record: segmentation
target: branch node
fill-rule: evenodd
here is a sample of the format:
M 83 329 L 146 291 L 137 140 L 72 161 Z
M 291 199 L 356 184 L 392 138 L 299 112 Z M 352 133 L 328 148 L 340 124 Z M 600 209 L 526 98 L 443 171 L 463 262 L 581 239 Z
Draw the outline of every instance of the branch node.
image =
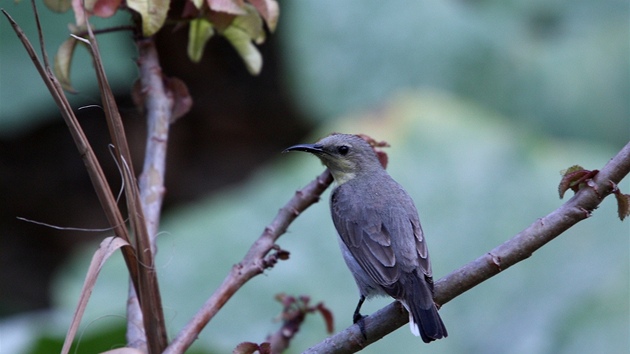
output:
M 493 252 L 488 252 L 488 254 L 491 258 L 492 264 L 495 265 L 499 272 L 500 272 L 503 270 L 501 264 L 501 257 L 492 253 Z
M 279 260 L 285 260 L 289 259 L 289 257 L 290 253 L 287 251 L 282 249 L 277 245 L 274 244 L 272 247 L 273 253 L 268 256 L 264 259 L 263 259 L 261 267 L 263 270 L 268 268 L 272 268 Z
M 599 192 L 599 190 L 597 184 L 593 179 L 590 179 L 586 181 L 586 185 L 592 189 L 600 200 L 602 199 L 602 197 Z
M 588 218 L 592 216 L 592 211 L 590 210 L 588 210 L 582 207 L 579 207 L 579 210 L 584 213 L 585 218 Z
M 266 236 L 271 236 L 275 234 L 275 228 L 271 226 L 266 226 L 263 233 L 265 237 Z
M 289 207 L 288 210 L 288 211 L 296 217 L 300 215 L 300 213 L 297 209 L 293 207 Z

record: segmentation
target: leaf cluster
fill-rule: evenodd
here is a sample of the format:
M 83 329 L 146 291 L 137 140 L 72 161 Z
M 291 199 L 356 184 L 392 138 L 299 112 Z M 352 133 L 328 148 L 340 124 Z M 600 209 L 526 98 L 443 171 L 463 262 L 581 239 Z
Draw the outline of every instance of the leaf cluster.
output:
M 188 25 L 188 38 L 187 53 L 191 61 L 198 63 L 202 58 L 206 44 L 214 35 L 220 35 L 228 40 L 242 59 L 248 71 L 253 75 L 259 74 L 262 68 L 262 57 L 255 44 L 262 44 L 266 38 L 265 25 L 271 33 L 276 29 L 279 16 L 279 8 L 277 0 L 185 0 L 181 14 L 176 15 L 168 14 L 172 4 L 172 0 L 128 0 L 124 3 L 120 0 L 91 0 L 87 1 L 73 0 L 45 0 L 44 2 L 48 8 L 56 12 L 65 12 L 72 9 L 75 15 L 75 23 L 68 25 L 73 36 L 61 44 L 54 59 L 54 72 L 65 91 L 76 92 L 71 84 L 70 73 L 73 55 L 77 46 L 81 42 L 77 37 L 85 37 L 87 32 L 87 19 L 91 16 L 106 18 L 113 16 L 118 10 L 130 10 L 140 16 L 138 28 L 131 26 L 127 27 L 106 29 L 100 32 L 107 32 L 117 30 L 134 30 L 143 37 L 150 37 L 154 35 L 168 23 L 177 23 L 176 28 Z

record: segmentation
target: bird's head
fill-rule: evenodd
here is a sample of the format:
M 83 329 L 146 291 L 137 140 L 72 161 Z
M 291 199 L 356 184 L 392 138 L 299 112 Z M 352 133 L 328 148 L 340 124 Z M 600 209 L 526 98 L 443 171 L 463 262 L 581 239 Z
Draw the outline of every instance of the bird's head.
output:
M 309 152 L 319 157 L 323 164 L 329 168 L 335 180 L 339 185 L 365 173 L 369 173 L 383 169 L 372 146 L 360 136 L 355 135 L 334 133 L 313 144 L 300 144 L 289 147 L 283 152 L 297 151 Z

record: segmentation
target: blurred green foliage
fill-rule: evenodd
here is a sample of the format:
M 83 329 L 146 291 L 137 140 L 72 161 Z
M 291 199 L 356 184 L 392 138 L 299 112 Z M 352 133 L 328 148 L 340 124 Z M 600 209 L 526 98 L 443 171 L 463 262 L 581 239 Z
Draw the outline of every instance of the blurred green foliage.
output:
M 390 141 L 390 173 L 414 196 L 428 240 L 436 279 L 484 253 L 561 205 L 556 192 L 561 170 L 575 164 L 597 170 L 628 140 L 630 107 L 628 2 L 619 0 L 541 1 L 360 1 L 305 1 L 283 3 L 278 31 L 293 93 L 315 120 L 327 122 L 319 137 L 333 131 L 364 133 Z M 612 197 L 588 218 L 528 259 L 443 306 L 441 312 L 451 336 L 429 346 L 435 353 L 626 353 L 630 313 L 629 224 L 618 221 Z M 283 156 L 245 184 L 164 216 L 157 264 L 169 330 L 172 338 L 212 292 L 289 197 L 323 169 L 315 158 L 296 154 Z M 348 326 L 358 297 L 355 285 L 340 256 L 326 199 L 300 216 L 279 243 L 292 257 L 247 284 L 203 332 L 195 346 L 199 351 L 229 352 L 241 341 L 261 342 L 280 326 L 272 321 L 282 307 L 272 299 L 276 293 L 307 294 L 316 302 L 323 301 L 334 312 L 337 330 Z M 0 22 L 0 132 L 6 135 L 35 123 L 43 111 L 55 109 L 40 78 L 4 20 Z M 116 256 L 104 267 L 83 322 L 83 341 L 92 336 L 109 336 L 110 316 L 123 316 L 128 282 L 121 256 Z M 24 331 L 29 337 L 65 335 L 94 246 L 81 251 L 60 275 L 55 294 L 58 311 L 48 321 L 37 320 L 37 331 Z M 129 88 L 134 72 L 130 39 L 110 35 L 98 37 L 103 52 L 113 57 L 104 59 L 110 80 Z M 367 349 L 365 353 L 416 352 L 424 345 L 404 327 Z M 44 23 L 50 53 L 67 37 L 66 24 L 73 19 L 41 10 Z M 324 322 L 317 316 L 308 319 L 290 350 L 297 353 L 326 337 Z M 15 5 L 2 4 L 37 42 L 29 6 L 25 2 Z M 72 81 L 81 92 L 94 83 L 90 61 L 77 59 Z M 388 303 L 390 299 L 376 299 L 365 305 L 366 314 Z M 630 186 L 627 179 L 620 187 L 627 194 Z
M 57 116 L 58 110 L 46 87 L 29 57 L 6 19 L 2 16 L 0 20 L 0 136 L 16 134 L 34 127 L 44 119 Z M 98 39 L 109 81 L 114 91 L 123 89 L 128 93 L 137 75 L 137 71 L 133 58 L 135 52 L 130 32 L 117 32 L 100 35 Z M 77 48 L 71 71 L 72 84 L 81 93 L 77 95 L 69 95 L 70 102 L 77 108 L 83 104 L 101 103 L 99 95 L 89 96 L 98 89 L 91 59 L 85 48 Z M 62 14 L 52 12 L 38 1 L 38 7 L 50 64 L 53 65 L 54 56 L 58 48 L 69 36 L 68 24 L 75 22 L 72 11 Z M 39 41 L 30 1 L 1 1 L 0 6 L 12 16 L 24 31 L 31 43 L 37 50 L 41 60 L 43 59 L 39 50 Z M 129 14 L 122 12 L 109 19 L 92 19 L 96 29 L 116 26 L 129 23 Z
M 389 172 L 408 190 L 416 202 L 431 251 L 436 280 L 481 255 L 561 205 L 556 192 L 561 170 L 578 161 L 585 167 L 598 168 L 616 152 L 581 141 L 555 141 L 518 127 L 495 113 L 440 92 L 422 91 L 405 93 L 391 100 L 379 110 L 344 118 L 320 134 L 324 135 L 330 130 L 364 132 L 391 142 Z M 430 344 L 433 353 L 560 353 L 623 352 L 627 347 L 630 277 L 628 225 L 617 220 L 614 200 L 610 197 L 590 218 L 574 227 L 528 259 L 446 304 L 441 310 L 450 337 Z M 323 169 L 317 159 L 301 154 L 279 155 L 277 163 L 256 175 L 246 185 L 223 192 L 208 200 L 179 209 L 165 218 L 160 239 L 158 266 L 168 327 L 172 336 L 184 325 L 243 255 L 295 189 L 301 188 Z M 291 253 L 291 257 L 244 286 L 202 333 L 195 346 L 216 352 L 229 352 L 241 341 L 261 342 L 280 325 L 273 321 L 282 308 L 273 298 L 275 294 L 310 295 L 314 302 L 322 301 L 334 312 L 337 331 L 349 325 L 358 296 L 355 285 L 342 260 L 327 204 L 328 191 L 324 199 L 301 215 L 278 244 Z M 84 322 L 91 325 L 84 335 L 99 333 L 99 319 L 108 314 L 123 314 L 127 283 L 121 256 L 107 265 L 94 291 Z M 59 280 L 56 295 L 60 310 L 70 312 L 74 308 L 93 248 L 83 250 Z M 404 327 L 367 349 L 365 353 L 412 352 L 424 345 Z M 325 325 L 318 315 L 310 317 L 291 346 L 294 354 L 326 338 Z M 385 298 L 370 301 L 363 312 L 370 313 L 391 301 Z M 630 190 L 629 182 L 624 182 L 621 190 Z
M 283 4 L 283 16 L 279 33 L 283 38 L 284 47 L 283 54 L 290 69 L 290 82 L 303 107 L 316 119 L 334 119 L 342 114 L 369 106 L 377 106 L 401 88 L 433 87 L 451 92 L 489 107 L 509 117 L 556 136 L 592 138 L 617 144 L 626 142 L 630 134 L 630 79 L 629 2 L 617 0 L 455 1 L 426 0 L 364 1 L 307 0 Z

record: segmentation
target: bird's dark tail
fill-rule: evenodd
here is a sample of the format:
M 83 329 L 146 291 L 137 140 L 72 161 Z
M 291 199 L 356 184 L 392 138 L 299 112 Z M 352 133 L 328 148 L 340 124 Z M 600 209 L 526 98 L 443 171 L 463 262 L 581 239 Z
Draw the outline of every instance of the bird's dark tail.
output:
M 428 280 L 417 277 L 413 277 L 414 286 L 412 287 L 413 291 L 407 291 L 401 302 L 409 313 L 410 324 L 411 332 L 417 336 L 421 336 L 422 340 L 427 343 L 440 338 L 447 337 L 448 333 L 444 325 L 433 300 L 433 294 L 432 283 Z

